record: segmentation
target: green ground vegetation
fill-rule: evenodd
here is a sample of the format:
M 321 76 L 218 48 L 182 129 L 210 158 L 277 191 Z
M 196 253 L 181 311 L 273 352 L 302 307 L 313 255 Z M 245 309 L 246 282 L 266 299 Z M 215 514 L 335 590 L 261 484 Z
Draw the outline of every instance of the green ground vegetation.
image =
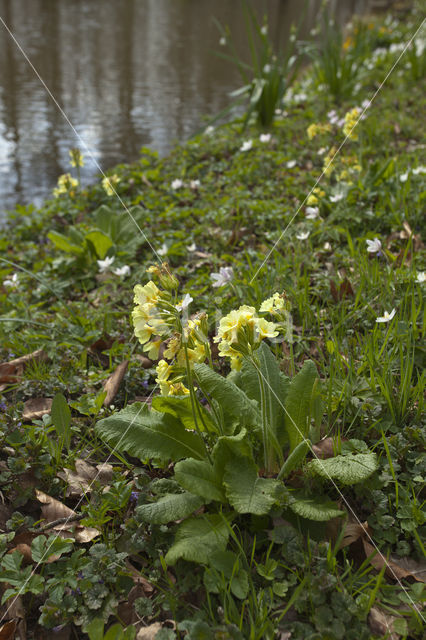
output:
M 17 206 L 0 235 L 0 541 L 1 635 L 8 638 L 26 625 L 27 637 L 152 638 L 318 639 L 421 638 L 424 618 L 424 380 L 424 313 L 425 271 L 422 233 L 425 203 L 424 107 L 425 34 L 422 30 L 398 63 L 398 57 L 423 18 L 416 12 L 356 23 L 346 36 L 330 28 L 321 46 L 297 45 L 312 57 L 312 66 L 276 89 L 278 68 L 259 65 L 249 95 L 249 117 L 209 128 L 162 159 L 145 147 L 136 163 L 117 166 L 90 188 L 80 188 L 76 166 L 41 208 Z M 220 319 L 245 304 L 250 316 L 286 329 L 268 341 L 241 324 L 234 340 L 241 370 L 230 370 L 229 359 L 220 355 L 214 338 Z M 168 327 L 143 344 L 135 337 L 132 322 L 134 287 L 153 280 L 161 293 L 156 302 Z M 206 349 L 193 367 L 188 357 L 177 364 L 163 350 L 187 331 L 190 342 L 182 350 Z M 262 303 L 277 293 L 271 315 L 262 315 Z M 165 273 L 146 270 L 165 261 L 174 280 Z M 197 318 L 203 326 L 203 339 L 190 329 Z M 190 294 L 188 326 L 180 315 Z M 266 26 L 254 25 L 259 37 L 266 38 Z

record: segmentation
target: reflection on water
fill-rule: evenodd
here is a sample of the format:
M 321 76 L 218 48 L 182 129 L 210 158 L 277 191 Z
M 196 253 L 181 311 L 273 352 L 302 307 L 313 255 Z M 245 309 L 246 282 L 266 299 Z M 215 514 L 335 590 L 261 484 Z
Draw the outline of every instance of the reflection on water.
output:
M 0 0 L 0 16 L 8 26 L 78 133 L 104 170 L 117 163 L 136 160 L 141 146 L 149 146 L 164 155 L 175 142 L 185 140 L 201 126 L 204 116 L 214 114 L 228 104 L 227 93 L 239 86 L 239 78 L 233 66 L 211 53 L 218 48 L 218 32 L 212 17 L 229 26 L 237 45 L 244 46 L 245 34 L 240 2 L 235 0 L 71 0 Z M 39 202 L 50 194 L 58 175 L 69 170 L 68 150 L 81 143 L 4 27 L 0 24 L 0 213 L 18 203 Z M 251 0 L 260 16 L 267 12 L 277 42 L 285 42 L 291 22 L 296 21 L 304 3 L 299 0 Z M 335 0 L 333 4 L 339 20 L 346 20 L 353 11 L 363 11 L 369 2 L 360 0 Z M 310 0 L 307 4 L 306 31 L 314 24 L 321 0 Z M 90 182 L 98 172 L 94 163 L 87 159 L 83 170 L 85 183 Z

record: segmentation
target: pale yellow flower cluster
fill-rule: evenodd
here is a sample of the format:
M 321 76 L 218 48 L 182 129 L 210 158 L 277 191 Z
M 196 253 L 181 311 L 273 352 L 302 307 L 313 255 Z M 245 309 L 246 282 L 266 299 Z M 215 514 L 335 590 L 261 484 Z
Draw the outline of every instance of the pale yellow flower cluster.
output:
M 344 121 L 343 131 L 344 135 L 348 137 L 352 140 L 358 140 L 358 134 L 354 128 L 358 120 L 359 116 L 361 112 L 358 107 L 355 107 L 349 111 L 345 114 Z
M 170 289 L 165 291 L 159 289 L 153 281 L 149 281 L 146 285 L 136 285 L 134 289 L 134 300 L 135 306 L 132 312 L 132 318 L 135 334 L 150 359 L 157 360 L 160 354 L 160 346 L 165 345 L 163 356 L 156 368 L 157 376 L 156 380 L 159 384 L 163 395 L 185 395 L 189 393 L 182 381 L 186 374 L 186 357 L 190 368 L 196 363 L 204 362 L 210 353 L 207 338 L 207 317 L 203 315 L 189 320 L 184 324 L 181 317 L 182 310 L 188 307 L 192 298 L 187 294 L 180 304 L 174 304 L 172 292 L 177 290 L 178 282 L 164 263 L 161 268 L 152 266 L 148 271 L 155 274 L 159 279 L 161 284 Z M 173 361 L 170 365 L 166 360 Z
M 314 123 L 309 126 L 307 130 L 307 135 L 310 140 L 320 134 L 326 133 L 331 131 L 331 125 L 328 123 L 323 124 L 319 123 Z
M 256 349 L 264 338 L 272 338 L 277 336 L 279 332 L 275 323 L 267 321 L 263 318 L 258 317 L 254 307 L 243 305 L 237 310 L 233 310 L 226 316 L 221 319 L 217 335 L 213 340 L 219 344 L 219 355 L 229 357 L 231 361 L 231 368 L 237 370 L 241 368 L 243 355 L 248 355 Z M 265 301 L 264 305 L 270 301 Z
M 70 163 L 72 167 L 83 167 L 84 165 L 84 158 L 81 152 L 78 148 L 74 148 L 70 150 L 69 149 Z
M 337 150 L 335 146 L 333 146 L 327 153 L 324 158 L 323 169 L 324 175 L 328 177 L 329 176 L 331 175 L 334 169 L 334 165 L 330 164 L 335 155 Z
M 309 206 L 315 205 L 319 202 L 319 198 L 321 198 L 325 196 L 325 191 L 324 191 L 318 187 L 317 187 L 313 189 L 312 194 L 310 194 L 305 203 Z
M 115 195 L 115 187 L 119 184 L 120 180 L 119 176 L 116 174 L 114 174 L 108 177 L 106 175 L 102 180 L 102 186 L 104 190 L 108 196 L 112 196 Z
M 78 187 L 79 183 L 77 179 L 73 178 L 70 173 L 67 173 L 59 176 L 57 184 L 58 185 L 53 191 L 53 196 L 57 197 L 62 194 L 69 193 L 72 195 L 72 189 Z

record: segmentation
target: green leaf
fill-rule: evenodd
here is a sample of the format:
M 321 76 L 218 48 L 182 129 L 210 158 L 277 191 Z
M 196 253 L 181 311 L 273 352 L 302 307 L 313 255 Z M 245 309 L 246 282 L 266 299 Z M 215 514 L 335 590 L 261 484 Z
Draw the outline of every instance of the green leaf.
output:
M 234 436 L 223 436 L 219 437 L 212 451 L 215 469 L 216 469 L 221 479 L 223 479 L 223 475 L 227 464 L 236 457 L 244 457 L 252 459 L 252 450 L 248 439 L 246 430 L 242 429 L 238 435 Z
M 361 453 L 353 455 L 339 455 L 335 457 L 322 460 L 317 459 L 310 462 L 306 467 L 314 473 L 324 478 L 335 480 L 344 485 L 352 485 L 364 481 L 378 469 L 378 463 L 376 454 L 372 452 L 367 453 Z
M 95 428 L 99 436 L 120 451 L 126 451 L 130 454 L 143 460 L 151 458 L 156 458 L 164 462 L 171 460 L 175 461 L 188 457 L 203 459 L 205 455 L 205 447 L 200 437 L 195 433 L 186 431 L 180 421 L 169 414 L 162 414 L 148 408 L 146 404 L 134 403 L 117 413 L 98 422 Z
M 111 238 L 102 231 L 98 230 L 87 233 L 85 237 L 86 241 L 92 245 L 94 251 L 99 259 L 104 259 L 106 255 L 108 250 L 113 244 Z
M 203 461 L 190 458 L 178 462 L 175 466 L 175 477 L 178 483 L 186 490 L 208 501 L 215 500 L 222 502 L 226 502 L 226 497 L 222 486 L 221 475 L 208 461 Z
M 66 236 L 56 231 L 52 231 L 47 234 L 47 236 L 56 247 L 68 253 L 72 253 L 78 255 L 83 254 L 84 250 L 83 247 L 72 243 Z
M 288 392 L 285 405 L 286 412 L 285 417 L 285 425 L 290 444 L 290 453 L 305 438 L 307 438 L 309 433 L 309 419 L 311 407 L 311 399 L 315 382 L 318 377 L 316 367 L 312 361 L 308 360 L 303 363 L 302 369 L 299 372 L 291 381 Z
M 142 505 L 136 508 L 136 512 L 139 518 L 146 522 L 150 522 L 154 524 L 165 524 L 177 520 L 186 518 L 202 505 L 205 502 L 198 496 L 186 492 L 179 494 L 167 494 L 159 499 L 155 502 Z
M 37 563 L 44 563 L 48 562 L 51 556 L 59 557 L 63 554 L 72 550 L 73 546 L 73 541 L 69 539 L 58 538 L 57 536 L 51 536 L 48 538 L 42 535 L 34 538 L 31 544 L 31 553 L 33 561 Z
M 153 398 L 152 407 L 159 412 L 168 413 L 180 419 L 184 425 L 186 429 L 195 430 L 196 426 L 194 420 L 192 410 L 192 405 L 190 397 L 157 396 Z M 198 407 L 200 410 L 208 431 L 217 432 L 217 429 L 208 411 L 198 402 Z M 203 426 L 203 422 L 198 418 L 197 423 L 201 429 Z
M 290 383 L 289 378 L 285 377 L 280 370 L 277 360 L 265 342 L 261 344 L 256 354 L 260 364 L 260 372 L 263 377 L 266 397 L 266 407 L 268 422 L 280 445 L 284 444 L 287 438 L 285 426 L 284 411 L 285 402 Z
M 278 481 L 272 479 L 260 478 L 254 461 L 250 458 L 236 457 L 226 465 L 224 476 L 224 483 L 226 487 L 226 494 L 231 505 L 240 513 L 250 513 L 258 515 L 263 515 L 268 513 L 275 500 L 275 493 L 280 484 Z
M 103 619 L 99 618 L 94 618 L 89 624 L 86 629 L 87 633 L 89 636 L 90 640 L 104 640 L 104 623 Z
M 62 393 L 57 393 L 53 399 L 51 409 L 51 418 L 57 434 L 58 436 L 63 442 L 68 451 L 70 449 L 71 433 L 70 427 L 71 421 L 71 412 L 65 398 Z
M 261 416 L 259 410 L 255 404 L 248 398 L 246 394 L 233 383 L 215 372 L 208 366 L 204 364 L 194 364 L 194 372 L 203 390 L 214 398 L 227 414 L 239 418 L 241 425 L 247 424 L 256 426 L 261 424 Z
M 172 565 L 176 563 L 178 559 L 183 559 L 201 564 L 208 564 L 211 554 L 215 551 L 225 549 L 228 541 L 230 530 L 230 523 L 222 516 L 215 514 L 196 518 L 194 517 L 184 521 L 179 527 L 176 534 L 175 542 L 169 550 L 165 557 L 167 564 Z
M 344 511 L 338 509 L 336 504 L 326 498 L 322 499 L 317 497 L 310 497 L 298 496 L 289 504 L 289 508 L 295 513 L 305 519 L 317 521 L 327 521 L 333 518 L 345 515 Z
M 212 553 L 209 560 L 210 567 L 223 574 L 225 580 L 229 585 L 232 593 L 239 599 L 243 599 L 247 596 L 249 585 L 247 572 L 239 566 L 239 561 L 238 557 L 234 552 L 227 550 L 223 551 L 217 551 Z

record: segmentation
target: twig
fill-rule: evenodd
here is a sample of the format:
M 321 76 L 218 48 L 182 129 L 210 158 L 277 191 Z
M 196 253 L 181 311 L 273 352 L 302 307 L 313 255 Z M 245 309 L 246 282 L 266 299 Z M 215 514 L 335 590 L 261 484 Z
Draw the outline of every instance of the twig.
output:
M 74 514 L 76 515 L 65 517 L 59 518 L 42 526 L 38 528 L 33 530 L 36 533 L 41 533 L 47 530 L 55 527 L 58 525 L 77 521 L 81 520 L 86 516 L 83 514 Z

